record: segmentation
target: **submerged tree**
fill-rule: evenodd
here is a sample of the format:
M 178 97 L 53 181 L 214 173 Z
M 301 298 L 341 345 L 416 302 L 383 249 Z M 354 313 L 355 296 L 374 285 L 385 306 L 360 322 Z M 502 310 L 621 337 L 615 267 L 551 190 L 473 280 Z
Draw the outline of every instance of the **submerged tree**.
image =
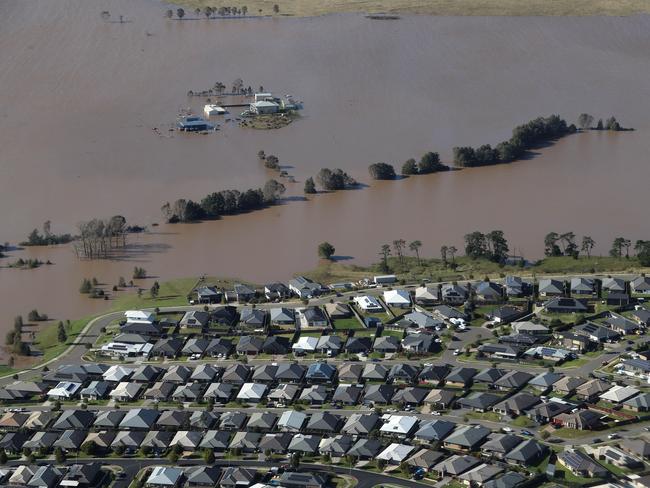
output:
M 320 258 L 327 259 L 329 260 L 334 254 L 335 253 L 335 249 L 333 245 L 328 242 L 322 242 L 318 247 L 318 254 Z

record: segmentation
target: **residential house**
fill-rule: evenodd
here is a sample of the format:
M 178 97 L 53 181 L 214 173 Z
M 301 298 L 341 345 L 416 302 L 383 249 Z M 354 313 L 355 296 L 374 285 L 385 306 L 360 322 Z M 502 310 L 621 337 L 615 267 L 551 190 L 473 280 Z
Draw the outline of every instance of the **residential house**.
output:
M 321 291 L 324 288 L 318 283 L 316 283 L 309 279 L 303 276 L 299 276 L 289 281 L 289 289 L 297 296 L 302 299 L 307 298 L 311 298 L 320 295 Z
M 179 324 L 181 330 L 187 331 L 191 331 L 200 332 L 206 329 L 209 323 L 210 315 L 208 312 L 195 310 L 190 310 L 192 311 L 187 311 L 181 319 Z
M 585 453 L 581 451 L 573 449 L 566 449 L 558 454 L 558 462 L 565 467 L 572 473 L 577 476 L 599 478 L 605 477 L 610 473 L 607 469 L 595 461 Z
M 389 307 L 394 308 L 409 308 L 411 305 L 411 298 L 409 292 L 405 290 L 399 289 L 392 290 L 386 290 L 383 295 L 384 301 Z
M 272 301 L 277 300 L 281 300 L 286 299 L 291 297 L 291 290 L 285 284 L 278 282 L 274 282 L 265 285 L 264 290 L 264 294 L 267 299 Z
M 563 282 L 558 280 L 552 279 L 540 279 L 538 286 L 538 293 L 540 297 L 559 297 L 565 295 L 565 286 Z

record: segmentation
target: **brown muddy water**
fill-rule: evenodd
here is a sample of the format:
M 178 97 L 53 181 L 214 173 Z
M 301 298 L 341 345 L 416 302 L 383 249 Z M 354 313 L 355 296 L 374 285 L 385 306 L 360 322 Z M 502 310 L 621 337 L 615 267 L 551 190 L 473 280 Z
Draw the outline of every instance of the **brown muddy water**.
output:
M 369 263 L 375 259 L 380 245 L 398 238 L 422 240 L 422 254 L 434 255 L 442 244 L 462 245 L 462 235 L 473 230 L 503 229 L 517 251 L 531 257 L 541 255 L 543 235 L 551 230 L 590 234 L 605 253 L 613 236 L 623 235 L 633 239 L 650 237 L 648 218 L 650 71 L 650 18 L 462 18 L 406 17 L 394 22 L 371 21 L 358 14 L 302 19 L 195 20 L 169 21 L 163 17 L 165 6 L 153 0 L 6 0 L 0 3 L 0 241 L 16 242 L 49 218 L 56 232 L 73 232 L 77 221 L 121 213 L 131 222 L 146 225 L 161 221 L 159 206 L 180 196 L 197 199 L 214 190 L 260 186 L 270 175 L 255 158 L 259 148 L 277 155 L 299 182 L 287 185 L 289 196 L 300 197 L 304 179 L 324 167 L 341 167 L 371 187 L 299 200 L 259 212 L 201 224 L 151 227 L 152 234 L 132 238 L 133 247 L 124 261 L 78 262 L 68 246 L 14 252 L 0 263 L 29 256 L 52 260 L 56 265 L 28 271 L 0 268 L 0 331 L 10 329 L 12 317 L 35 307 L 55 318 L 73 318 L 103 309 L 107 303 L 82 297 L 76 292 L 82 278 L 93 276 L 111 284 L 138 264 L 160 279 L 201 274 L 236 276 L 259 282 L 283 278 L 316 265 L 316 244 L 327 239 L 351 262 Z M 428 150 L 439 151 L 448 162 L 453 145 L 495 143 L 508 137 L 513 126 L 536 116 L 557 113 L 573 121 L 582 110 L 604 118 L 612 114 L 637 132 L 578 134 L 542 150 L 533 159 L 509 165 L 411 178 L 395 182 L 369 182 L 366 167 L 374 161 L 401 163 Z M 166 132 L 179 110 L 189 106 L 200 110 L 200 100 L 186 98 L 187 90 L 207 89 L 219 80 L 229 85 L 237 77 L 280 94 L 292 94 L 306 103 L 301 119 L 278 131 L 248 131 L 222 121 L 218 133 L 203 136 Z M 102 21 L 102 9 L 130 20 L 123 24 Z

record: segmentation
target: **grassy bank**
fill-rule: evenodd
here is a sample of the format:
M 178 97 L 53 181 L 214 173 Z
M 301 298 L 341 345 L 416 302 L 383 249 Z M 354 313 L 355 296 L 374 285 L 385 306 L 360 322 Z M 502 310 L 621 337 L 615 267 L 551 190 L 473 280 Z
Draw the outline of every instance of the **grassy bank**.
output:
M 465 257 L 457 257 L 454 261 L 455 268 L 445 264 L 439 259 L 422 259 L 419 264 L 414 257 L 404 257 L 402 264 L 396 257 L 391 257 L 388 261 L 391 272 L 397 274 L 399 278 L 408 281 L 419 281 L 425 279 L 433 281 L 446 281 L 476 279 L 482 279 L 486 276 L 494 279 L 510 274 L 523 276 L 540 275 L 563 275 L 601 273 L 631 273 L 648 271 L 640 266 L 636 258 L 582 257 L 575 259 L 568 257 L 555 257 L 543 259 L 535 266 L 524 268 L 517 266 L 503 266 L 487 260 L 475 260 Z M 384 274 L 377 264 L 365 267 L 324 261 L 315 269 L 304 273 L 305 276 L 324 283 L 347 281 L 355 281 L 378 274 Z
M 424 14 L 446 16 L 578 16 L 603 15 L 630 15 L 650 12 L 650 4 L 645 0 L 463 0 L 429 0 L 425 2 L 414 0 L 348 0 L 344 2 L 333 0 L 235 0 L 227 4 L 239 8 L 246 6 L 250 15 L 272 15 L 274 3 L 279 6 L 279 15 L 303 16 L 314 16 L 335 13 L 347 12 Z M 175 3 L 192 9 L 216 5 L 212 0 L 182 0 Z

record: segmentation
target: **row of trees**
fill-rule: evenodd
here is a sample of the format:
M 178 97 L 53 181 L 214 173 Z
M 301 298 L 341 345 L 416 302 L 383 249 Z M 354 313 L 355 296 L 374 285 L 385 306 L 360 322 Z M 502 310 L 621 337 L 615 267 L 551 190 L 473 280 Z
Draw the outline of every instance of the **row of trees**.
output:
M 42 227 L 42 234 L 38 229 L 34 229 L 29 235 L 27 240 L 21 243 L 22 246 L 41 246 L 61 244 L 69 243 L 73 240 L 73 236 L 69 234 L 64 234 L 56 235 L 51 232 L 51 221 L 47 220 Z
M 409 175 L 428 174 L 440 171 L 448 170 L 449 168 L 441 163 L 439 155 L 437 152 L 426 152 L 421 158 L 419 162 L 417 162 L 412 158 L 407 160 L 402 166 L 401 171 L 402 175 Z
M 387 244 L 382 245 L 379 254 L 381 259 L 380 264 L 380 268 L 382 272 L 389 272 L 390 270 L 388 263 L 388 259 L 392 254 L 393 250 L 401 266 L 404 265 L 405 252 L 407 248 L 414 253 L 420 266 L 421 262 L 419 252 L 422 245 L 422 242 L 418 240 L 414 240 L 407 245 L 406 241 L 403 239 L 397 239 L 392 242 L 392 250 L 391 245 Z
M 241 192 L 237 190 L 226 190 L 212 193 L 203 198 L 200 203 L 184 199 L 179 199 L 172 203 L 167 202 L 160 208 L 168 223 L 187 222 L 193 222 L 205 219 L 216 219 L 225 215 L 231 215 L 261 209 L 267 206 L 275 205 L 286 190 L 283 184 L 271 178 L 262 188 L 252 189 Z
M 505 261 L 508 256 L 509 249 L 507 240 L 504 235 L 504 232 L 500 230 L 494 230 L 484 234 L 478 231 L 465 235 L 465 254 L 472 259 L 484 258 L 494 262 L 500 263 Z
M 583 236 L 579 247 L 576 241 L 576 235 L 572 232 L 561 233 L 551 232 L 544 237 L 545 253 L 546 256 L 570 256 L 577 259 L 582 251 L 589 259 L 596 242 L 591 236 Z M 618 258 L 624 257 L 629 258 L 632 245 L 632 241 L 624 237 L 617 237 L 613 240 L 609 255 Z M 634 245 L 633 249 L 642 265 L 646 266 L 650 265 L 650 241 L 641 240 L 637 240 Z
M 305 182 L 304 192 L 307 194 L 312 194 L 317 193 L 316 182 L 325 191 L 333 191 L 342 190 L 354 187 L 358 185 L 357 181 L 352 177 L 342 170 L 338 168 L 334 169 L 322 168 L 316 176 L 315 180 L 311 177 L 307 178 Z
M 78 240 L 75 242 L 74 249 L 77 256 L 89 259 L 97 259 L 108 258 L 115 249 L 126 247 L 126 236 L 129 231 L 125 217 L 117 215 L 107 219 L 100 219 L 96 218 L 89 221 L 78 224 L 79 236 Z
M 592 115 L 585 113 L 581 113 L 578 118 L 578 126 L 583 130 L 601 130 L 620 131 L 629 130 L 622 127 L 616 119 L 616 118 L 612 116 L 606 119 L 604 123 L 602 118 L 600 118 L 595 126 L 592 125 L 595 119 Z
M 507 141 L 500 142 L 495 148 L 488 144 L 475 148 L 467 146 L 453 148 L 454 163 L 461 167 L 472 167 L 511 162 L 521 158 L 527 151 L 540 144 L 551 141 L 577 131 L 575 125 L 570 125 L 556 114 L 548 117 L 539 117 L 514 128 L 512 137 Z
M 13 329 L 6 334 L 5 343 L 13 354 L 22 355 L 26 355 L 30 352 L 27 344 L 23 342 L 22 337 L 24 324 L 22 316 L 15 317 L 14 322 Z

